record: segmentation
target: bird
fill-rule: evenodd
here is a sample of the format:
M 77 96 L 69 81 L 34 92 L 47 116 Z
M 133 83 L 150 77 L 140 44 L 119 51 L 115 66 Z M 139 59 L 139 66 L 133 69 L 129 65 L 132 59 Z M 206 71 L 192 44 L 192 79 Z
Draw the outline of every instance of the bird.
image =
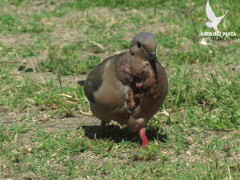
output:
M 219 23 L 220 23 L 227 13 L 227 10 L 226 12 L 223 16 L 217 17 L 216 16 L 211 7 L 209 3 L 209 0 L 208 0 L 206 4 L 206 12 L 207 16 L 210 21 L 211 22 L 206 22 L 207 27 L 212 28 L 214 28 L 215 32 L 220 32 L 217 27 Z
M 84 86 L 84 91 L 90 105 L 91 110 L 94 116 L 101 120 L 99 130 L 101 134 L 105 134 L 106 124 L 108 124 L 111 120 L 116 121 L 120 124 L 126 125 L 130 128 L 132 132 L 138 132 L 142 140 L 141 148 L 145 148 L 149 142 L 146 133 L 146 124 L 158 111 L 164 101 L 168 91 L 168 78 L 165 70 L 158 60 L 156 54 L 157 42 L 155 36 L 148 32 L 141 32 L 133 37 L 129 51 L 109 57 L 104 60 L 99 64 L 90 72 L 85 81 L 80 83 Z

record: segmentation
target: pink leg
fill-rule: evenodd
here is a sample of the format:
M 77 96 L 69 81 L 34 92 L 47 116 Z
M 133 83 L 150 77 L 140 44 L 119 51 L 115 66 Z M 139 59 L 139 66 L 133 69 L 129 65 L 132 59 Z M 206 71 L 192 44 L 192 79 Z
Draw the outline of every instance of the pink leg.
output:
M 148 139 L 146 135 L 146 130 L 147 129 L 144 128 L 140 129 L 139 133 L 141 138 L 143 142 L 141 146 L 142 148 L 146 148 L 146 146 L 149 142 Z

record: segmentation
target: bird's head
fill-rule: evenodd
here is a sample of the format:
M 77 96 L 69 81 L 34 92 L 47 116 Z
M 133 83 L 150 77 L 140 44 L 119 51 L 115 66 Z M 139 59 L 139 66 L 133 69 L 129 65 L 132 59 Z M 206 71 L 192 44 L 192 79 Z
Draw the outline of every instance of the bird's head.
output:
M 155 37 L 150 33 L 146 32 L 143 32 L 136 34 L 132 41 L 130 50 L 130 54 L 133 56 L 139 57 L 145 60 L 152 62 L 157 62 L 158 60 L 156 54 L 157 43 Z

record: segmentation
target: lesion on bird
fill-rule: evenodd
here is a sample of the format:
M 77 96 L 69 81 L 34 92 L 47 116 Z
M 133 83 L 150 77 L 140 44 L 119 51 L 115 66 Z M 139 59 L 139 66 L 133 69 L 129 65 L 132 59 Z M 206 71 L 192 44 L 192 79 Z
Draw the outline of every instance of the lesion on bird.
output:
M 134 93 L 134 92 L 131 88 L 128 93 L 128 106 L 130 111 L 133 112 L 134 110 L 139 104 L 141 100 L 141 97 L 143 97 L 143 94 L 139 93 Z
M 140 104 L 141 100 L 144 95 L 149 94 L 149 91 L 151 91 L 151 87 L 153 82 L 149 79 L 151 76 L 151 69 L 147 66 L 149 66 L 147 62 L 141 69 L 140 67 L 141 71 L 137 71 L 133 69 L 132 68 L 129 72 L 132 78 L 132 80 L 130 83 L 130 89 L 128 93 L 128 104 L 129 110 L 133 113 L 136 107 Z

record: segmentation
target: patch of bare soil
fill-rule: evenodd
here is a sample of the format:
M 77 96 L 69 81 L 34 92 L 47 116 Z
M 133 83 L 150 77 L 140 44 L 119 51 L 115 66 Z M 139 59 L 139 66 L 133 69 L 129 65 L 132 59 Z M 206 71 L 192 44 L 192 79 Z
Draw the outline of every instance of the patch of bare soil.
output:
M 92 116 L 88 117 L 89 116 L 83 116 L 79 117 L 63 118 L 61 118 L 57 119 L 57 118 L 49 120 L 50 121 L 45 122 L 42 126 L 48 129 L 72 129 L 70 128 L 78 129 L 84 126 L 98 126 L 100 123 L 100 121 L 96 118 Z
M 66 117 L 59 115 L 52 116 L 51 114 L 47 113 L 47 109 L 45 109 L 45 107 L 38 106 L 40 107 L 35 107 L 29 108 L 21 112 L 13 111 L 9 110 L 9 108 L 5 107 L 1 107 L 0 110 L 0 124 L 3 124 L 7 126 L 16 125 L 36 125 L 36 124 L 48 129 L 78 129 L 83 126 L 98 126 L 100 122 L 98 119 L 92 116 L 83 116 L 79 114 L 75 114 L 77 115 L 73 117 Z
M 4 35 L 0 35 L 0 42 L 7 46 L 11 47 L 19 45 L 32 44 L 35 40 L 36 38 L 30 36 L 30 34 L 6 34 Z
M 24 78 L 24 77 L 32 81 L 38 82 L 42 84 L 46 84 L 47 82 L 52 81 L 55 83 L 53 84 L 59 85 L 59 89 L 61 86 L 60 87 L 60 82 L 63 87 L 68 87 L 77 88 L 79 79 L 80 80 L 84 80 L 86 76 L 84 75 L 75 76 L 73 75 L 64 76 L 60 76 L 60 81 L 57 74 L 55 74 L 48 72 L 35 72 L 35 70 L 33 67 L 33 72 L 22 72 L 16 71 L 12 72 L 12 75 L 18 80 L 23 80 Z M 25 66 L 27 67 L 23 69 L 29 70 L 28 66 Z

